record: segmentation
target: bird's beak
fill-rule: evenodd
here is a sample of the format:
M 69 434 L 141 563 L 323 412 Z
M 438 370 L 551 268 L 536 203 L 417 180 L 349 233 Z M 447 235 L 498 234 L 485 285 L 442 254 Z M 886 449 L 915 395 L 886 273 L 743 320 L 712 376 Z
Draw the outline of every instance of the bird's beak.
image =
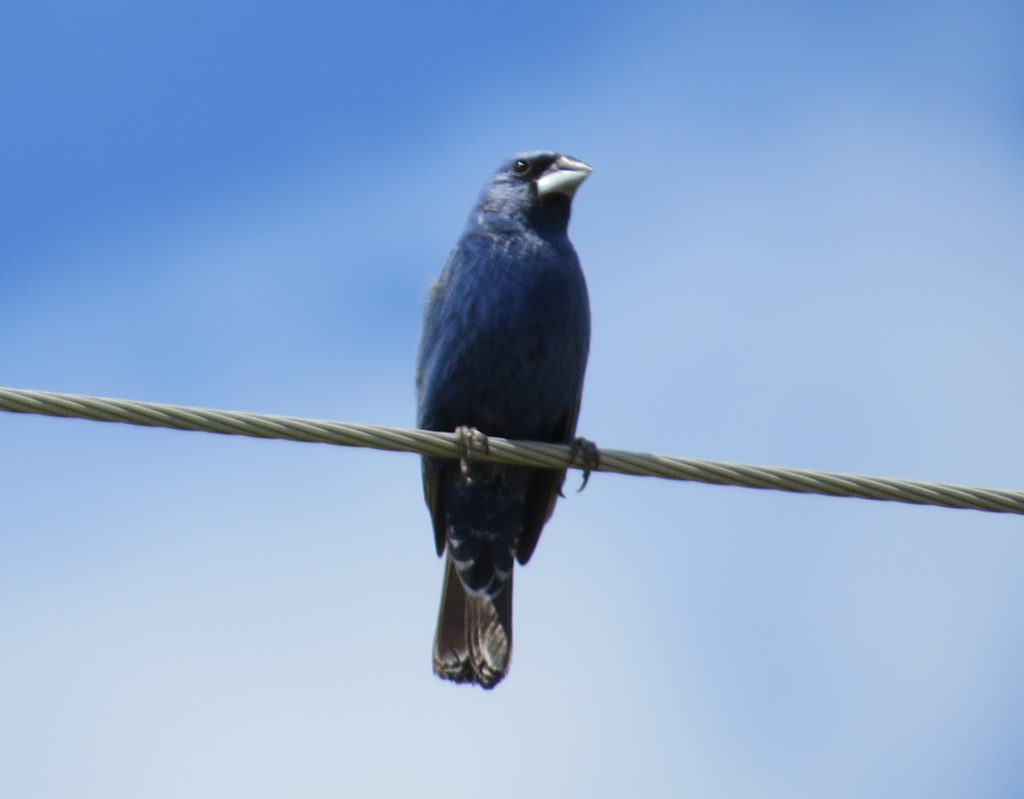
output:
M 539 197 L 556 193 L 560 193 L 572 198 L 579 186 L 592 173 L 592 168 L 583 162 L 561 155 L 536 179 L 537 190 Z

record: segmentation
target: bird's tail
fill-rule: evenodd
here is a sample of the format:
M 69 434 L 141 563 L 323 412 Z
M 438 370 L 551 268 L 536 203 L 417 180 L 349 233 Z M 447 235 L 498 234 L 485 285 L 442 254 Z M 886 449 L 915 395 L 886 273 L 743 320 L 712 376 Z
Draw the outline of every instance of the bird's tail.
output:
M 485 688 L 492 688 L 503 679 L 508 669 L 511 654 L 512 634 L 512 575 L 494 599 L 467 592 L 449 555 L 446 559 L 445 577 L 433 654 L 433 670 L 439 677 L 461 683 L 476 683 Z

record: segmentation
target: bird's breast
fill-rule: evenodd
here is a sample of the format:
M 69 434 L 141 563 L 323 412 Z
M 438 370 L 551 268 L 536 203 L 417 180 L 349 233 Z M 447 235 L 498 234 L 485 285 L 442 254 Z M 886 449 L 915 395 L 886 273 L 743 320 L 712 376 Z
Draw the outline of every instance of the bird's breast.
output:
M 589 316 L 586 288 L 576 256 L 566 241 L 562 248 L 543 241 L 506 241 L 500 240 L 466 245 L 447 276 L 436 320 L 432 361 L 426 393 L 460 419 L 459 424 L 472 424 L 493 435 L 540 437 L 570 409 L 578 396 L 586 362 L 589 337 Z

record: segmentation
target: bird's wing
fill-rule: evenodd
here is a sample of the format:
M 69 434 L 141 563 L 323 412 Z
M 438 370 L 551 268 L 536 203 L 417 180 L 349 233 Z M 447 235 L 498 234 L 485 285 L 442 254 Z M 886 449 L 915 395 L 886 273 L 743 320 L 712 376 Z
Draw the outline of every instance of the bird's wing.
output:
M 431 287 L 425 311 L 423 329 L 417 361 L 416 385 L 419 405 L 418 424 L 421 428 L 441 430 L 454 430 L 454 425 L 444 425 L 433 402 L 427 398 L 427 368 L 438 345 L 443 307 L 449 288 L 449 279 L 452 271 L 463 257 L 459 246 L 451 252 L 439 278 Z M 424 497 L 431 514 L 433 524 L 436 550 L 439 556 L 443 553 L 446 542 L 442 493 L 445 469 L 453 462 L 446 459 L 422 457 L 422 468 Z
M 516 549 L 516 558 L 520 564 L 525 565 L 530 559 L 538 541 L 544 525 L 552 514 L 566 475 L 566 470 L 536 469 L 527 491 L 522 530 Z M 573 405 L 552 432 L 550 441 L 567 443 L 572 441 L 575 435 L 582 394 L 582 386 Z
M 456 461 L 424 457 L 422 463 L 423 484 L 425 501 L 430 511 L 433 527 L 436 552 L 440 556 L 445 549 L 446 539 L 442 489 L 444 482 L 444 471 L 453 464 L 458 465 Z

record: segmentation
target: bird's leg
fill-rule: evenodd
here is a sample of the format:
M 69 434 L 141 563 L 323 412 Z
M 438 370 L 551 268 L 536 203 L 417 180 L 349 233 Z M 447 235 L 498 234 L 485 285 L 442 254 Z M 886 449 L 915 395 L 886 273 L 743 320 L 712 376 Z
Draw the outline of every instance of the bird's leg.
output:
M 460 459 L 460 469 L 463 475 L 468 478 L 470 469 L 469 461 L 489 455 L 489 443 L 486 435 L 475 427 L 460 425 L 454 431 L 456 436 L 464 451 L 464 457 Z
M 574 466 L 578 458 L 583 471 L 583 479 L 577 494 L 586 487 L 592 472 L 600 467 L 600 453 L 596 444 L 592 441 L 578 436 L 570 444 L 572 460 Z

